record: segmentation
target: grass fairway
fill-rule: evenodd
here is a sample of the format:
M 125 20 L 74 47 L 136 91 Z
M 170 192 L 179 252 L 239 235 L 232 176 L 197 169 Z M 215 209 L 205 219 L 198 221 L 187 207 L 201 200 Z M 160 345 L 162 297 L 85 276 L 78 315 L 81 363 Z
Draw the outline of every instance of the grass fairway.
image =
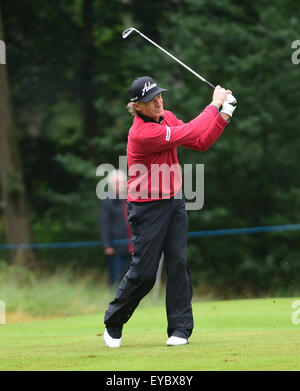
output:
M 278 299 L 264 299 L 201 302 L 193 304 L 195 327 L 189 344 L 177 347 L 166 347 L 166 318 L 164 306 L 140 306 L 124 328 L 122 345 L 120 349 L 109 349 L 104 347 L 102 339 L 103 327 L 103 313 L 74 317 L 58 318 L 0 325 L 0 370 L 85 370 L 114 370 L 118 371 L 129 370 L 133 371 L 144 370 L 163 370 L 167 371 L 180 370 L 198 371 L 205 370 L 280 370 L 300 370 L 300 324 L 296 325 L 291 322 L 292 311 L 291 305 L 295 298 L 282 298 Z

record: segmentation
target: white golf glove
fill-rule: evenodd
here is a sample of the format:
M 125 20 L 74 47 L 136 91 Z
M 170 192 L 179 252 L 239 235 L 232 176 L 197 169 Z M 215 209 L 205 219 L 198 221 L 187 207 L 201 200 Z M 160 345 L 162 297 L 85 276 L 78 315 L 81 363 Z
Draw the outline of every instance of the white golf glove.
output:
M 222 106 L 221 113 L 223 112 L 223 113 L 227 114 L 231 117 L 237 105 L 237 101 L 235 97 L 231 94 L 227 94 L 224 102 Z

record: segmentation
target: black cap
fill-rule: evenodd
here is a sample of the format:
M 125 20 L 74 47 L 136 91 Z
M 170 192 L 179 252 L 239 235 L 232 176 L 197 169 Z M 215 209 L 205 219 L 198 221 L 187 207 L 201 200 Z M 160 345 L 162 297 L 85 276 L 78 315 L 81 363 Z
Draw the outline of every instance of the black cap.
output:
M 167 90 L 159 87 L 154 79 L 148 76 L 144 76 L 142 77 L 136 78 L 131 85 L 129 89 L 129 97 L 131 102 L 149 102 L 158 94 Z

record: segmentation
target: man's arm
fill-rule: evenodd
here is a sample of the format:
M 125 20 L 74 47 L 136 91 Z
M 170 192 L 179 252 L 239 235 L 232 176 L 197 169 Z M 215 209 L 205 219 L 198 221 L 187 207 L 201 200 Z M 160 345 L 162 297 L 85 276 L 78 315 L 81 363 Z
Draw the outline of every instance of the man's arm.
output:
M 230 116 L 229 115 L 222 112 L 220 114 L 223 119 L 228 122 L 229 122 L 230 118 Z
M 135 152 L 144 154 L 146 152 L 152 153 L 155 152 L 161 152 L 177 146 L 192 142 L 196 140 L 203 135 L 216 120 L 216 116 L 218 113 L 216 107 L 208 105 L 199 115 L 190 122 L 175 126 L 169 126 L 152 123 L 148 123 L 140 127 L 131 139 L 135 146 Z M 219 116 L 226 126 L 227 122 Z
M 196 140 L 190 143 L 186 143 L 182 146 L 192 149 L 203 151 L 205 151 L 211 147 L 221 134 L 224 128 L 224 126 L 222 130 L 222 121 L 218 121 L 219 125 L 219 129 L 215 126 L 211 126 L 203 135 Z M 223 102 L 221 111 L 218 115 L 225 121 L 228 123 L 235 109 L 237 104 L 236 100 L 232 95 L 230 90 L 230 94 L 227 94 L 224 102 Z M 218 98 L 218 94 L 214 94 L 211 104 L 215 106 L 219 110 L 222 100 Z
M 229 121 L 231 117 L 227 114 L 223 112 L 220 113 L 220 114 L 223 119 L 228 122 L 229 122 Z M 214 103 L 212 102 L 211 104 L 215 106 L 216 106 L 216 107 L 219 111 L 219 106 L 218 106 Z
M 231 93 L 231 90 L 226 90 L 219 86 L 217 86 L 213 94 L 213 98 L 211 104 L 206 107 L 198 116 L 188 123 L 184 124 L 181 120 L 178 126 L 166 126 L 153 123 L 149 123 L 145 126 L 141 126 L 136 133 L 132 140 L 136 147 L 140 149 L 140 153 L 145 153 L 145 151 L 154 152 L 161 152 L 179 145 L 192 144 L 197 147 L 194 143 L 199 144 L 205 144 L 208 129 L 212 135 L 209 140 L 218 138 L 221 133 L 228 122 L 218 114 L 218 109 L 224 102 L 227 94 Z M 202 137 L 204 137 L 204 141 L 200 141 Z M 224 118 L 227 118 L 226 113 Z
M 210 126 L 205 133 L 203 133 L 200 137 L 193 141 L 188 143 L 184 143 L 183 146 L 192 149 L 200 151 L 207 151 L 216 141 L 221 135 L 222 134 L 225 127 L 227 126 L 229 122 L 224 119 L 223 115 L 219 115 L 221 114 L 217 112 L 214 123 L 213 121 Z M 225 113 L 225 117 L 227 116 Z

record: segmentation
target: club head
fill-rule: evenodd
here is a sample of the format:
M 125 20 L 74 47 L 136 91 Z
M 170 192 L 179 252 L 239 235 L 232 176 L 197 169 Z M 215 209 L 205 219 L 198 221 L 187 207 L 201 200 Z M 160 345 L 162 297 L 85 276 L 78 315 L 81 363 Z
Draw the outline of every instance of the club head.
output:
M 124 31 L 123 31 L 122 35 L 123 39 L 126 39 L 135 29 L 131 27 L 132 28 L 129 28 Z

